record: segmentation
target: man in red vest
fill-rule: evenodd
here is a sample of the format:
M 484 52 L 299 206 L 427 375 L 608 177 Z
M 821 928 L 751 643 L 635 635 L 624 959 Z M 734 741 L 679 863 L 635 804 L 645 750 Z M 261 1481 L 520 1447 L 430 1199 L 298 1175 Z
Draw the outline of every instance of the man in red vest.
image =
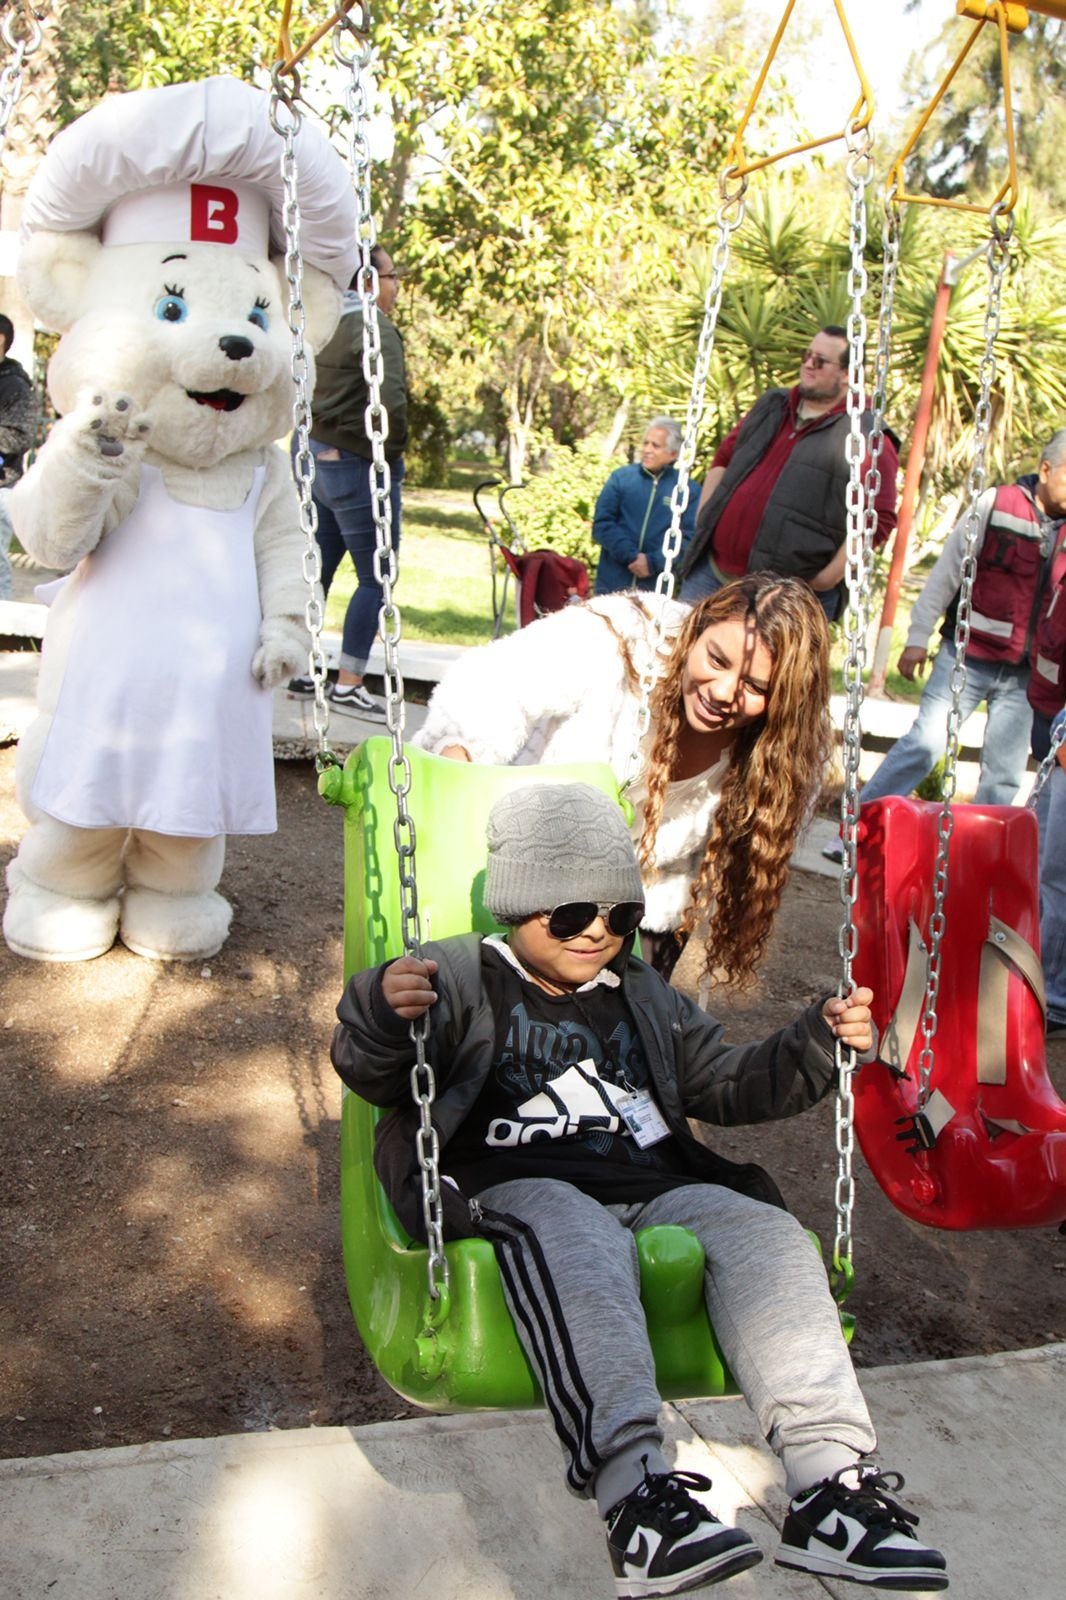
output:
M 1026 693 L 1041 661 L 1033 642 L 1049 602 L 1066 575 L 1066 428 L 1057 431 L 1043 450 L 1037 472 L 983 493 L 978 500 L 977 569 L 973 589 L 961 715 L 964 719 L 984 700 L 988 711 L 976 801 L 985 804 L 1012 804 L 1026 766 L 1031 741 L 1038 758 L 1047 753 L 1049 723 L 1062 701 L 1034 714 Z M 955 664 L 954 635 L 967 520 L 964 515 L 948 537 L 912 611 L 906 645 L 897 663 L 903 676 L 913 681 L 926 665 L 929 636 L 938 617 L 943 615 L 942 638 L 915 720 L 862 790 L 862 801 L 909 792 L 926 776 L 946 749 L 951 674 Z

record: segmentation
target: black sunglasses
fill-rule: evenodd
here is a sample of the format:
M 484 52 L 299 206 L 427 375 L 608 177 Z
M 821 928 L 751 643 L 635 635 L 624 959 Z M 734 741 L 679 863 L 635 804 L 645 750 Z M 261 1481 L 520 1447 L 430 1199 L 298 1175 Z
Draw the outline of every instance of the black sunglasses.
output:
M 557 906 L 547 914 L 547 928 L 550 936 L 561 941 L 573 939 L 586 930 L 598 915 L 602 916 L 610 932 L 617 937 L 625 937 L 637 930 L 644 912 L 644 903 L 632 901 L 607 905 L 594 902 L 572 902 Z
M 817 354 L 811 350 L 807 350 L 801 358 L 801 365 L 810 365 L 818 371 L 827 366 L 836 365 L 846 368 L 847 364 L 838 358 L 828 358 Z

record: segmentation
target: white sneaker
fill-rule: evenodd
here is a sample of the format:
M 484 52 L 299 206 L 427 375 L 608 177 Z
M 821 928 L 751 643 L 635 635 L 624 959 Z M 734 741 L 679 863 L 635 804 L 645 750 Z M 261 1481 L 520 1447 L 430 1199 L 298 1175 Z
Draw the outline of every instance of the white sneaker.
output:
M 744 1531 L 724 1525 L 690 1491 L 702 1493 L 712 1488 L 710 1480 L 697 1473 L 648 1474 L 640 1486 L 611 1510 L 607 1519 L 607 1545 L 614 1572 L 617 1600 L 644 1600 L 648 1597 L 670 1596 L 720 1581 L 760 1563 L 761 1551 Z
M 887 1589 L 931 1592 L 949 1587 L 943 1553 L 920 1544 L 915 1531 L 919 1519 L 892 1497 L 904 1484 L 899 1473 L 882 1473 L 872 1463 L 858 1463 L 855 1467 L 843 1469 L 791 1501 L 775 1563 L 790 1568 Z

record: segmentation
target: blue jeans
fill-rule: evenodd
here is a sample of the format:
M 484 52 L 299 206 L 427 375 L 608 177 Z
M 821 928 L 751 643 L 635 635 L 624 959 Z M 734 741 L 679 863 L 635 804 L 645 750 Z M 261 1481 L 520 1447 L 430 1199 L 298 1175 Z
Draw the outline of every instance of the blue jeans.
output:
M 1040 870 L 1041 920 L 1041 948 L 1046 990 L 1049 1022 L 1066 1025 L 1066 770 L 1056 764 L 1041 796 L 1041 847 Z
M 698 564 L 682 581 L 679 597 L 682 601 L 695 605 L 723 587 L 723 581 L 713 570 L 709 561 L 705 559 Z
M 704 560 L 682 581 L 679 599 L 694 606 L 724 586 L 724 582 L 732 580 L 720 578 L 712 568 L 709 561 Z M 842 596 L 838 587 L 825 592 L 815 592 L 829 623 L 838 617 Z
M 377 629 L 383 593 L 373 568 L 376 539 L 371 494 L 371 461 L 353 454 L 310 440 L 316 466 L 313 494 L 318 514 L 318 543 L 321 555 L 323 591 L 328 594 L 334 575 L 347 550 L 355 568 L 358 583 L 345 613 L 340 668 L 362 677 Z M 400 539 L 401 493 L 405 465 L 401 459 L 391 463 L 391 543 L 397 551 Z
M 987 723 L 981 752 L 980 777 L 975 799 L 978 804 L 1011 805 L 1025 773 L 1029 750 L 1032 712 L 1025 692 L 1030 673 L 1028 664 L 1012 665 L 968 658 L 966 665 L 966 683 L 961 703 L 963 720 L 984 700 L 988 702 Z M 862 802 L 890 795 L 907 795 L 926 777 L 946 750 L 948 716 L 951 702 L 950 679 L 956 656 L 953 641 L 943 640 L 922 695 L 917 716 L 909 731 L 897 741 L 861 794 Z

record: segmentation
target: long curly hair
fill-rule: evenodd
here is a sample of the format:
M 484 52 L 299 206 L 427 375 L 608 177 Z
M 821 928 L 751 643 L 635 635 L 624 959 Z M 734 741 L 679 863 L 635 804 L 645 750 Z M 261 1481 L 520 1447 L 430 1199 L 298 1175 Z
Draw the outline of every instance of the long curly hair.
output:
M 832 745 L 829 712 L 828 630 L 823 610 L 810 588 L 799 580 L 760 571 L 731 582 L 695 606 L 682 625 L 650 701 L 653 738 L 646 771 L 647 795 L 639 855 L 644 872 L 654 873 L 653 852 L 684 721 L 682 682 L 688 653 L 711 624 L 739 617 L 749 625 L 773 658 L 773 674 L 765 713 L 738 733 L 711 832 L 681 926 L 684 935 L 707 923 L 706 970 L 708 977 L 746 988 L 754 981 L 789 874 L 789 862 L 797 835 L 819 797 Z

